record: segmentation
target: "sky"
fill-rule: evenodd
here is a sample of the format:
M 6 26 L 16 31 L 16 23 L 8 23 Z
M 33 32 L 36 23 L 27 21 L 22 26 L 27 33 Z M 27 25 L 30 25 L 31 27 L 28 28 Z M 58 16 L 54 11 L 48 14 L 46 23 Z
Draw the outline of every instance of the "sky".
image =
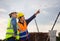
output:
M 5 36 L 7 25 L 8 21 L 7 23 L 9 16 L 8 14 L 15 11 L 18 12 L 23 12 L 25 16 L 25 19 L 27 19 L 33 15 L 38 9 L 40 9 L 40 13 L 36 16 L 36 19 L 38 26 L 40 32 L 49 32 L 49 29 L 50 31 L 52 27 L 57 16 L 60 11 L 60 0 L 0 0 L 0 39 L 4 39 L 5 37 Z M 33 19 L 28 26 L 28 31 L 31 32 L 38 32 L 36 27 L 35 22 Z M 54 30 L 57 30 L 57 36 L 59 31 L 60 33 L 60 17 L 59 17 L 57 22 L 54 28 Z

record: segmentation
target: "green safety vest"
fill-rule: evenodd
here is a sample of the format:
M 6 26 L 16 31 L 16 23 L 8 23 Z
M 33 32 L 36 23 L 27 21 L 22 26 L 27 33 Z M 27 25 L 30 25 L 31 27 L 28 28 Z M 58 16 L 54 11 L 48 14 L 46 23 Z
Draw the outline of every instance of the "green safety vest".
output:
M 11 19 L 8 20 L 8 25 L 6 33 L 6 39 L 7 39 L 13 36 L 14 35 L 14 31 L 12 27 L 13 27 L 11 23 Z M 17 29 L 17 34 L 16 39 L 19 40 L 20 36 L 19 38 L 19 33 Z

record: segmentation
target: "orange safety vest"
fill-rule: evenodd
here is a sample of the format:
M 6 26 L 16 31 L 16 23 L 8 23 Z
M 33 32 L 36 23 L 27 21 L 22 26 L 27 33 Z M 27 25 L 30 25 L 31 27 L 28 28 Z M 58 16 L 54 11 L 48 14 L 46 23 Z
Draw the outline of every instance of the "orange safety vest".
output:
M 18 22 L 18 27 L 19 27 L 18 31 L 20 32 L 21 30 L 23 32 L 27 30 L 27 25 L 26 21 L 24 21 L 24 25 Z
M 24 21 L 24 25 L 18 22 L 18 28 L 19 26 L 18 30 L 19 29 L 18 31 L 20 32 L 20 38 L 24 38 L 25 39 L 24 37 L 26 37 L 27 40 L 29 38 L 29 34 L 27 29 L 27 25 L 26 21 Z M 25 33 L 26 33 L 26 34 L 25 35 Z

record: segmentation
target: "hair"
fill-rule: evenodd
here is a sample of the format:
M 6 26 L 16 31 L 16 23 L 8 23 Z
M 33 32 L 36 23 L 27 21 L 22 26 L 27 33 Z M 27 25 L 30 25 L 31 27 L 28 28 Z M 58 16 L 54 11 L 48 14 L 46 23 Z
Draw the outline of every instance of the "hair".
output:
M 13 12 L 9 14 L 10 18 L 12 17 L 12 14 L 17 14 L 17 12 Z

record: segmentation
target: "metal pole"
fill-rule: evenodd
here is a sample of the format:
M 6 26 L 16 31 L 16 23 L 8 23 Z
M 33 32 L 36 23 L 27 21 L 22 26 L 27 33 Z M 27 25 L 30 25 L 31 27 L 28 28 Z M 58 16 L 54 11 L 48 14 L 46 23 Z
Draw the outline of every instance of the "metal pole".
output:
M 54 23 L 51 29 L 52 30 L 53 30 L 56 23 L 60 14 L 60 11 L 59 14 L 58 14 Z M 50 36 L 49 35 L 49 33 L 46 41 L 48 41 L 48 40 Z
M 52 30 L 53 30 L 56 23 L 60 14 L 60 11 L 59 14 L 58 14 L 54 23 L 51 29 Z
M 39 31 L 39 30 L 36 19 L 35 20 L 34 18 L 37 29 L 38 33 Z
M 34 19 L 35 21 L 36 27 L 39 34 L 39 30 L 36 19 Z M 35 33 L 35 41 L 37 41 L 37 37 Z

